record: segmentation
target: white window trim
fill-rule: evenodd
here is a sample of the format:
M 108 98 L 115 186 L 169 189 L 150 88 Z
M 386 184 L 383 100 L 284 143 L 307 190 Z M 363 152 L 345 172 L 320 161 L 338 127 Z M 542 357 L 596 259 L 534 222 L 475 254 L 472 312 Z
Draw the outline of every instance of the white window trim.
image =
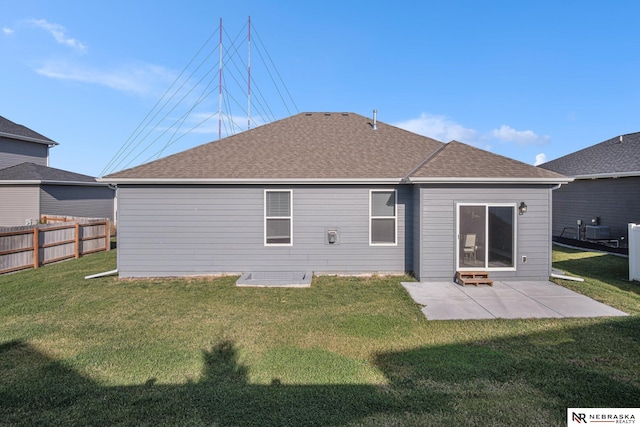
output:
M 478 270 L 478 267 L 460 267 L 460 210 L 460 206 L 480 206 L 484 207 L 487 215 L 485 221 L 485 236 L 488 236 L 488 207 L 511 207 L 514 209 L 513 230 L 513 267 L 487 267 L 487 260 L 485 257 L 485 266 L 479 269 L 483 271 L 517 271 L 517 266 L 518 262 L 517 253 L 518 246 L 517 244 L 518 226 L 517 203 L 493 203 L 471 202 L 460 202 L 456 204 L 456 217 L 455 254 L 456 271 L 469 271 Z
M 264 246 L 268 246 L 270 247 L 277 246 L 282 247 L 293 246 L 293 191 L 290 189 L 265 189 L 263 197 L 263 232 L 264 236 L 263 239 Z M 278 217 L 274 216 L 267 218 L 267 192 L 289 192 L 290 208 L 290 215 Z M 290 219 L 289 227 L 290 243 L 267 243 L 267 219 Z
M 397 189 L 369 189 L 369 216 L 368 220 L 369 236 L 369 246 L 398 246 L 398 198 Z M 372 217 L 372 194 L 375 192 L 393 192 L 395 204 L 394 208 L 395 216 L 380 216 Z M 372 219 L 394 219 L 394 243 L 372 243 Z

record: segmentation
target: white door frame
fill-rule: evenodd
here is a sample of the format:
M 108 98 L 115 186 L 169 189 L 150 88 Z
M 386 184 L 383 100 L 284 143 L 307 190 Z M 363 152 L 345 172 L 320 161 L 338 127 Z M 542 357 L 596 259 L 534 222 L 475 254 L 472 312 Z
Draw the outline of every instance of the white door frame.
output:
M 455 261 L 456 271 L 482 270 L 483 271 L 516 271 L 517 259 L 517 203 L 503 203 L 465 202 L 456 202 L 456 221 L 455 238 L 456 242 L 455 247 Z M 476 206 L 485 208 L 485 219 L 484 266 L 480 268 L 476 267 L 460 267 L 460 245 L 462 240 L 460 230 L 460 208 L 463 206 Z M 513 249 L 512 253 L 513 261 L 513 267 L 488 267 L 488 247 L 489 225 L 489 220 L 488 213 L 489 207 L 511 207 L 513 210 Z

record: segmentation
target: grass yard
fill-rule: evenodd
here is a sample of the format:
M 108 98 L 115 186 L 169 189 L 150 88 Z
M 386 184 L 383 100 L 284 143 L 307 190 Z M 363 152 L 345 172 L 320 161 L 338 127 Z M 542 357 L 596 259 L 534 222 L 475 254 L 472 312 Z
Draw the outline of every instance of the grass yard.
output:
M 115 268 L 115 250 L 0 278 L 0 425 L 217 425 L 221 426 L 274 425 L 492 425 L 566 425 L 566 407 L 637 407 L 640 400 L 640 284 L 627 282 L 627 259 L 557 248 L 553 263 L 565 272 L 586 277 L 585 282 L 560 283 L 631 314 L 625 318 L 454 321 L 427 321 L 399 283 L 411 278 L 316 278 L 309 289 L 236 288 L 235 277 L 214 279 L 120 280 L 113 277 L 84 280 L 83 276 Z

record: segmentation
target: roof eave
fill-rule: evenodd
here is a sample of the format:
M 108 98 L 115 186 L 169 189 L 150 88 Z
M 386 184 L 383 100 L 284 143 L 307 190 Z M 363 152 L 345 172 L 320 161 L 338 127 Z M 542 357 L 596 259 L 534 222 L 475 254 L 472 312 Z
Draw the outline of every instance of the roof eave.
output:
M 451 184 L 566 184 L 573 181 L 573 178 L 568 177 L 558 178 L 521 178 L 499 177 L 494 178 L 488 177 L 413 177 L 409 179 L 411 183 L 422 184 L 440 184 L 444 183 Z
M 0 180 L 0 185 L 55 185 L 78 186 L 88 186 L 105 187 L 109 185 L 109 183 L 94 182 L 72 181 L 41 180 Z
M 592 174 L 576 175 L 571 177 L 577 180 L 595 179 L 606 178 L 612 178 L 633 177 L 640 176 L 640 171 L 628 171 L 626 172 L 612 172 L 596 174 Z
M 205 178 L 201 179 L 189 178 L 132 178 L 104 177 L 97 179 L 97 182 L 115 184 L 129 184 L 133 185 L 138 184 L 167 185 L 204 185 L 211 184 L 218 185 L 222 184 L 245 185 L 311 185 L 334 184 L 342 185 L 357 184 L 399 184 L 403 182 L 403 178 L 219 178 L 215 179 Z
M 24 136 L 12 134 L 10 133 L 0 132 L 0 137 L 5 137 L 7 138 L 20 140 L 24 141 L 31 142 L 48 145 L 49 146 L 55 146 L 60 144 L 56 142 L 51 140 L 46 140 Z
M 573 181 L 571 177 L 557 178 L 478 178 L 469 177 L 465 178 L 455 177 L 398 178 L 230 178 L 208 179 L 182 178 L 131 178 L 103 177 L 96 180 L 101 183 L 120 184 L 128 184 L 132 185 L 141 184 L 164 185 L 204 185 L 211 184 L 215 185 L 224 184 L 247 185 L 281 185 L 286 184 L 290 185 L 301 184 L 311 185 L 334 184 L 346 185 L 351 184 L 400 184 L 404 183 L 415 184 L 431 183 L 466 184 L 566 184 Z

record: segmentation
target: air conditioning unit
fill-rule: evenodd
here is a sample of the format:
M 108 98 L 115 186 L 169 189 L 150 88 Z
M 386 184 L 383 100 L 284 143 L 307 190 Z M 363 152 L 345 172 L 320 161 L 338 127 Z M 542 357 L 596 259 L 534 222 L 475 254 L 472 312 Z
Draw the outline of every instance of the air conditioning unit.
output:
M 610 234 L 610 226 L 586 226 L 586 239 L 591 240 L 607 240 L 611 239 Z

